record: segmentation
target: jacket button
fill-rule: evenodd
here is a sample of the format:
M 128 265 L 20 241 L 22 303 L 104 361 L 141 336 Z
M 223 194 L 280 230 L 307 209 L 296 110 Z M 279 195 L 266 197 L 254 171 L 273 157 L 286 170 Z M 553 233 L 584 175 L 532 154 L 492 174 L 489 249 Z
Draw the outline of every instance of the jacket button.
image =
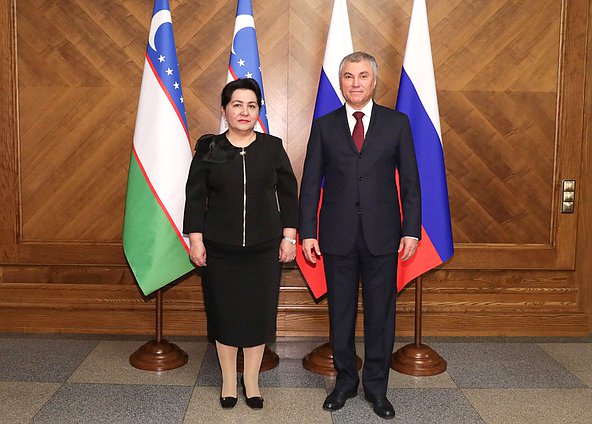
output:
M 362 181 L 363 179 L 363 177 L 359 177 L 359 181 Z
M 358 201 L 356 201 L 355 204 L 356 207 L 359 207 L 360 206 L 360 202 Z

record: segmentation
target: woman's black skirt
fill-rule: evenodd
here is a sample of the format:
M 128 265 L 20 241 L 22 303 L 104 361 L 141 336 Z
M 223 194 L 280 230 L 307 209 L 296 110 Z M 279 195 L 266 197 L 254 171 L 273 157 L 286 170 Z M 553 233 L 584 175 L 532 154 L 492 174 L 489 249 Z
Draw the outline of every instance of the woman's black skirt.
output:
M 240 247 L 205 241 L 207 266 L 202 268 L 202 276 L 208 323 L 208 332 L 210 337 L 225 345 L 241 347 L 250 347 L 260 345 L 273 340 L 276 330 L 277 311 L 281 270 L 281 264 L 278 260 L 280 237 L 270 241 L 252 246 Z

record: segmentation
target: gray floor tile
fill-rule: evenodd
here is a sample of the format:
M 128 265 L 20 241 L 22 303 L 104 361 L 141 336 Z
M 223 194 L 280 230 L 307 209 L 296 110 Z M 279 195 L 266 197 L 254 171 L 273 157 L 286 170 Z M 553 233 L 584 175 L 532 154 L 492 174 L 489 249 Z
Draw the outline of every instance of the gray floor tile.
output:
M 283 347 L 283 354 L 280 355 L 281 357 L 298 359 L 302 360 L 305 356 L 311 352 L 316 348 L 326 343 L 328 339 L 324 341 L 320 340 L 316 340 L 294 341 L 282 343 Z
M 434 343 L 433 346 L 448 363 L 447 371 L 459 388 L 580 388 L 585 387 L 581 381 L 569 372 L 535 344 L 521 343 L 506 344 L 494 343 Z
M 0 424 L 12 424 L 29 423 L 34 416 L 60 386 L 60 383 L 11 382 L 0 382 Z
M 221 373 L 215 348 L 212 343 L 208 343 L 202 361 L 202 365 L 200 369 L 196 383 L 197 386 L 209 386 L 220 387 L 222 382 Z
M 186 408 L 191 396 L 192 388 L 175 386 L 118 385 L 96 384 L 64 384 L 43 407 L 35 417 L 33 423 L 63 424 L 74 423 L 100 423 L 111 424 L 115 423 L 136 424 L 157 423 L 161 424 L 176 423 L 182 423 Z
M 260 374 L 260 387 L 289 387 L 312 388 L 324 388 L 325 385 L 323 376 L 309 372 L 303 368 L 301 359 L 297 358 L 281 358 L 278 367 Z
M 0 344 L 2 351 L 0 358 L 0 381 L 60 382 L 64 382 L 99 342 L 95 340 L 68 340 L 32 338 L 28 339 L 16 338 L 0 338 Z
M 461 424 L 484 423 L 479 415 L 458 389 L 389 389 L 387 396 L 394 406 L 396 412 L 395 419 L 389 422 L 400 423 L 426 424 L 430 423 L 447 424 Z M 364 392 L 360 390 L 357 397 L 349 400 L 344 408 L 332 414 L 334 424 L 357 424 L 361 423 L 368 424 L 380 424 L 386 422 L 373 413 L 372 407 L 364 398 Z
M 279 364 L 276 368 L 260 373 L 260 387 L 313 387 L 324 388 L 324 381 L 322 376 L 309 372 L 303 368 L 301 358 L 280 358 Z M 209 345 L 204 355 L 201 368 L 197 380 L 196 386 L 208 386 L 221 387 L 221 372 L 219 367 L 215 349 L 212 345 Z M 240 380 L 240 373 L 238 377 Z
M 270 387 L 262 389 L 262 395 L 265 400 L 263 410 L 252 410 L 245 403 L 243 397 L 239 395 L 238 403 L 233 409 L 227 410 L 222 409 L 219 403 L 219 389 L 212 387 L 196 387 L 188 407 L 184 424 L 199 424 L 206 423 L 227 424 L 231 423 L 242 424 L 261 423 L 267 424 L 271 423 L 294 424 L 332 424 L 331 415 L 321 409 L 321 405 L 324 398 L 324 390 L 312 388 L 274 388 Z
M 194 386 L 206 347 L 206 343 L 202 342 L 176 342 L 178 346 L 188 354 L 189 358 L 188 363 L 179 368 L 163 372 L 153 372 L 136 369 L 129 364 L 129 356 L 145 342 L 139 341 L 101 341 L 97 347 L 93 350 L 68 380 L 71 383 L 96 383 L 119 384 L 144 384 Z
M 415 377 L 399 373 L 391 369 L 390 371 L 388 385 L 389 388 L 458 388 L 447 372 L 445 372 L 435 376 L 421 377 Z M 329 392 L 334 388 L 335 382 L 335 377 L 325 377 L 325 385 Z M 364 356 L 364 346 L 363 342 L 356 342 L 356 352 L 362 359 Z M 406 344 L 396 342 L 394 351 L 404 346 Z M 362 381 L 362 372 L 360 369 L 359 374 L 360 381 Z
M 418 377 L 404 374 L 391 370 L 390 372 L 388 386 L 390 388 L 410 388 L 414 389 L 435 388 L 458 388 L 447 371 L 436 376 L 424 376 Z
M 388 388 L 407 388 L 416 389 L 439 388 L 458 388 L 447 372 L 434 376 L 430 376 L 416 377 L 399 373 L 393 370 L 391 370 L 389 375 Z M 331 392 L 335 386 L 335 382 L 336 380 L 334 376 L 326 376 L 324 379 L 327 392 Z M 362 380 L 361 370 L 359 373 L 360 383 Z
M 550 355 L 588 386 L 592 388 L 592 344 L 575 343 L 555 344 L 546 343 L 537 345 Z
M 0 424 L 36 422 L 47 423 L 91 422 L 96 423 L 182 423 L 364 423 L 384 423 L 372 411 L 360 388 L 358 397 L 349 401 L 344 409 L 333 414 L 323 411 L 321 406 L 326 394 L 333 388 L 334 380 L 308 372 L 302 367 L 301 358 L 327 339 L 280 338 L 269 346 L 280 355 L 280 367 L 261 374 L 260 384 L 266 407 L 261 411 L 250 410 L 245 404 L 239 389 L 239 404 L 231 411 L 221 410 L 218 401 L 221 379 L 214 346 L 201 338 L 180 338 L 173 340 L 191 356 L 189 364 L 175 371 L 153 373 L 136 370 L 128 365 L 129 354 L 151 337 L 52 335 L 0 335 Z M 411 377 L 391 370 L 388 393 L 397 411 L 396 423 L 510 423 L 592 423 L 592 390 L 585 384 L 592 385 L 592 338 L 474 337 L 442 338 L 434 337 L 424 340 L 448 361 L 448 371 L 435 377 Z M 356 340 L 357 354 L 363 358 L 363 338 Z M 411 341 L 397 338 L 396 349 Z
M 592 389 L 507 389 L 503 390 L 491 389 L 465 389 L 463 393 L 483 418 L 487 424 L 529 424 L 533 423 L 540 424 L 588 424 L 592 422 Z

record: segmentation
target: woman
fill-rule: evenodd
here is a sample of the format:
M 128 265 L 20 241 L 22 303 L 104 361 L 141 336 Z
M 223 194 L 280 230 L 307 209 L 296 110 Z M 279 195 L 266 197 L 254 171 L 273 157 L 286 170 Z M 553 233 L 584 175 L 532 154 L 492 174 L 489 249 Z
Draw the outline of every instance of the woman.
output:
M 238 347 L 242 347 L 244 355 L 244 372 L 241 381 L 247 404 L 254 409 L 262 409 L 263 403 L 258 384 L 259 372 L 265 345 L 275 334 L 281 263 L 292 261 L 295 257 L 297 214 L 297 183 L 287 155 L 279 138 L 254 131 L 261 105 L 261 92 L 256 80 L 248 78 L 228 83 L 221 92 L 221 110 L 229 128 L 225 134 L 202 136 L 198 141 L 187 181 L 184 230 L 190 237 L 190 259 L 201 267 L 208 318 L 208 330 L 215 342 L 223 380 L 220 401 L 223 408 L 233 408 L 237 399 L 237 377 L 236 364 Z

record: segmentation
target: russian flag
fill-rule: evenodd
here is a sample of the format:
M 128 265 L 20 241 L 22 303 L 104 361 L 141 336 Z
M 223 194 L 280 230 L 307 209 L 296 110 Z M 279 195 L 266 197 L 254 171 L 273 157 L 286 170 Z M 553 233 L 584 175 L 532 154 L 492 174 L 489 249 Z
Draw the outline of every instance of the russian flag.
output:
M 422 201 L 422 234 L 415 256 L 404 262 L 399 260 L 397 279 L 397 289 L 401 290 L 407 283 L 451 258 L 454 252 L 441 132 L 434 73 L 425 0 L 414 0 L 397 101 L 395 109 L 408 115 L 411 125 L 419 171 Z
M 269 129 L 267 115 L 258 48 L 252 5 L 251 0 L 238 0 L 234 30 L 228 68 L 227 83 L 242 78 L 252 78 L 256 80 L 261 90 L 262 100 L 262 104 L 258 121 L 254 130 L 265 133 L 269 133 Z M 221 117 L 220 133 L 225 132 L 228 128 L 227 124 Z
M 333 6 L 320 78 L 313 119 L 318 118 L 342 106 L 344 102 L 339 86 L 339 64 L 344 57 L 354 51 L 353 46 L 346 0 L 335 0 Z M 300 240 L 298 240 L 296 261 L 314 297 L 318 299 L 325 294 L 327 290 L 322 256 L 314 265 L 304 259 Z M 319 211 L 322 203 L 322 192 L 319 204 Z

